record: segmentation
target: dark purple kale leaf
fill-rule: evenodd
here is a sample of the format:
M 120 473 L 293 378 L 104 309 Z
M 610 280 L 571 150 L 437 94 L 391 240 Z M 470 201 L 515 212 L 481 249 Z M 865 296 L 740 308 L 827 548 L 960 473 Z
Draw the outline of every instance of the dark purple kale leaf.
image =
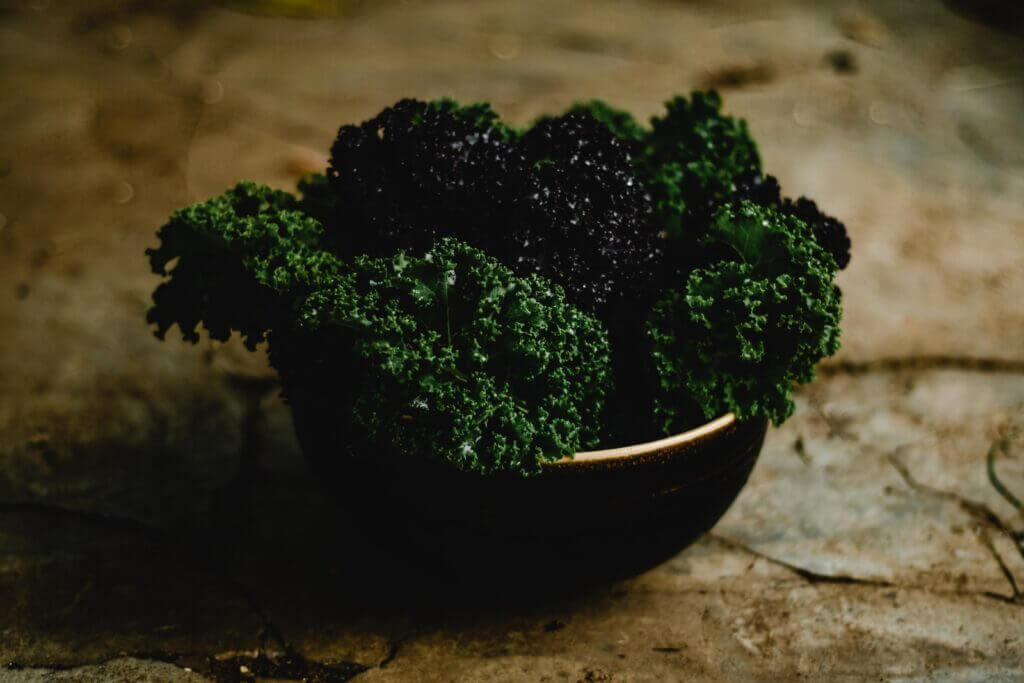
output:
M 334 212 L 327 222 L 329 246 L 339 255 L 388 254 L 402 248 L 421 254 L 441 236 L 456 237 L 478 246 L 492 241 L 491 232 L 501 229 L 495 220 L 508 210 L 515 197 L 506 185 L 511 170 L 524 166 L 512 141 L 515 132 L 496 121 L 496 116 L 485 104 L 461 108 L 449 100 L 429 103 L 405 98 L 362 124 L 341 126 L 332 150 L 327 177 L 334 194 Z
M 342 127 L 333 148 L 327 179 L 334 195 L 333 211 L 327 222 L 327 245 L 338 255 L 391 253 L 399 247 L 419 254 L 441 237 L 454 237 L 485 250 L 520 274 L 539 273 L 565 288 L 569 301 L 599 315 L 614 302 L 634 298 L 651 285 L 655 265 L 660 257 L 658 229 L 653 220 L 651 200 L 637 179 L 627 147 L 588 112 L 578 111 L 541 121 L 523 134 L 497 121 L 495 113 L 484 105 L 460 106 L 449 100 L 428 103 L 404 99 L 361 125 Z
M 650 198 L 635 176 L 627 147 L 588 112 L 578 111 L 542 120 L 527 132 L 520 143 L 524 156 L 532 161 L 512 232 L 510 248 L 518 250 L 517 264 L 561 283 L 571 298 L 590 310 L 600 310 L 617 302 L 641 297 L 650 284 L 662 250 Z

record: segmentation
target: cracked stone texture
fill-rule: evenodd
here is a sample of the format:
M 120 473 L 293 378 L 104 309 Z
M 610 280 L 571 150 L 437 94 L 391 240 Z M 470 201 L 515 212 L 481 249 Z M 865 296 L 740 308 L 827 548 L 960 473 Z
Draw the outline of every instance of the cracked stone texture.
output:
M 989 25 L 958 3 L 663 2 L 403 2 L 348 5 L 313 19 L 257 15 L 177 1 L 168 4 L 4 2 L 0 9 L 0 581 L 0 681 L 222 679 L 624 681 L 775 679 L 1024 680 L 1024 305 L 1024 144 L 1021 17 L 1009 4 Z M 157 342 L 141 322 L 153 286 L 142 252 L 171 209 L 219 192 L 241 176 L 291 189 L 298 175 L 318 168 L 339 124 L 363 119 L 402 96 L 487 99 L 511 121 L 524 122 L 581 98 L 602 97 L 646 117 L 671 93 L 711 84 L 722 88 L 729 111 L 747 117 L 772 172 L 790 195 L 806 194 L 846 221 L 855 244 L 852 265 L 840 277 L 846 309 L 843 348 L 815 383 L 799 391 L 796 417 L 770 434 L 750 484 L 711 535 L 643 576 L 582 594 L 528 599 L 451 600 L 424 587 L 391 592 L 369 587 L 360 572 L 376 548 L 351 541 L 353 524 L 334 511 L 306 470 L 264 359 L 234 344 Z

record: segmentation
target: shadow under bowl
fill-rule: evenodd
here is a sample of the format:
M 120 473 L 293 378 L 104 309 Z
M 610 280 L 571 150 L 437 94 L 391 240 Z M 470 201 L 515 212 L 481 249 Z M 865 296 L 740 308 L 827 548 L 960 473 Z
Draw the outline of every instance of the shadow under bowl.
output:
M 456 471 L 442 463 L 426 463 L 383 453 L 349 457 L 335 423 L 293 404 L 294 425 L 306 458 L 330 497 L 340 503 L 354 530 L 375 547 L 371 551 L 386 564 L 399 563 L 404 573 L 430 567 L 457 581 L 472 581 L 474 576 L 491 583 L 502 578 L 519 583 L 565 577 L 575 583 L 600 582 L 633 576 L 673 556 L 707 531 L 722 517 L 747 481 L 761 449 L 767 428 L 766 420 L 739 421 L 730 413 L 684 433 L 655 441 L 613 449 L 578 453 L 574 458 L 545 464 L 541 473 L 528 478 L 515 475 L 485 477 Z

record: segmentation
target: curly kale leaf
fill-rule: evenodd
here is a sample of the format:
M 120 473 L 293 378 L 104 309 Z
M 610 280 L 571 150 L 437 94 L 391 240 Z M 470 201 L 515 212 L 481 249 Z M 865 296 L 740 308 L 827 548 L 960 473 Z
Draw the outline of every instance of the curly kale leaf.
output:
M 722 100 L 714 90 L 705 92 L 695 91 L 690 98 L 676 97 L 666 103 L 666 115 L 651 119 L 652 128 L 637 163 L 657 205 L 664 228 L 673 236 L 689 229 L 695 214 L 708 204 L 726 196 L 733 191 L 735 178 L 743 173 L 760 170 L 761 164 L 758 149 L 747 128 L 746 121 L 721 114 Z
M 745 201 L 733 206 L 724 206 L 716 212 L 702 245 L 725 257 L 691 272 L 683 287 L 671 291 L 655 305 L 646 327 L 661 383 L 656 405 L 656 415 L 666 433 L 678 428 L 686 398 L 695 399 L 708 419 L 732 410 L 741 420 L 764 415 L 778 425 L 794 410 L 790 396 L 794 383 L 813 380 L 815 363 L 838 350 L 841 307 L 837 289 L 832 282 L 837 269 L 834 259 L 817 243 L 809 228 L 800 219 Z
M 565 302 L 563 290 L 539 276 L 519 277 L 482 252 L 457 241 L 444 239 L 421 258 L 401 252 L 389 258 L 356 257 L 349 271 L 328 287 L 313 293 L 303 305 L 299 325 L 320 334 L 335 334 L 349 341 L 331 350 L 340 356 L 351 355 L 362 376 L 352 382 L 351 408 L 339 412 L 338 419 L 351 419 L 369 443 L 389 445 L 394 451 L 415 457 L 447 459 L 459 469 L 486 474 L 505 470 L 533 475 L 543 463 L 596 445 L 600 413 L 610 385 L 608 335 L 597 320 Z
M 564 286 L 571 300 L 590 310 L 604 311 L 618 302 L 648 299 L 654 271 L 661 257 L 661 246 L 648 197 L 634 173 L 626 146 L 587 111 L 577 111 L 540 121 L 523 136 L 521 146 L 527 159 L 535 160 L 525 177 L 526 185 L 515 225 L 506 233 L 512 239 L 507 248 L 516 254 L 516 269 L 537 272 Z
M 342 127 L 334 144 L 328 176 L 335 198 L 334 218 L 326 221 L 330 248 L 344 257 L 360 254 L 385 255 L 397 249 L 421 252 L 441 237 L 453 237 L 488 252 L 519 274 L 539 273 L 563 286 L 571 302 L 589 311 L 602 313 L 610 302 L 632 299 L 639 287 L 648 287 L 660 250 L 650 200 L 631 165 L 629 148 L 585 110 L 543 120 L 522 133 L 500 122 L 488 105 L 460 106 L 450 99 L 431 103 L 403 100 L 361 125 Z
M 666 113 L 659 117 L 652 117 L 650 130 L 638 123 L 629 112 L 617 109 L 600 100 L 577 103 L 570 108 L 569 113 L 587 112 L 604 125 L 630 152 L 641 180 L 653 194 L 658 207 L 662 224 L 671 234 L 676 234 L 703 211 L 707 215 L 724 198 L 733 192 L 736 180 L 752 172 L 759 172 L 761 165 L 759 153 L 744 121 L 721 113 L 722 99 L 715 90 L 693 92 L 689 99 L 679 95 L 665 103 Z
M 198 342 L 197 326 L 203 324 L 213 339 L 226 340 L 234 330 L 240 332 L 249 348 L 255 347 L 290 305 L 284 295 L 292 295 L 292 275 L 303 256 L 314 253 L 322 231 L 319 223 L 296 209 L 297 203 L 293 195 L 249 182 L 243 182 L 219 197 L 176 211 L 158 233 L 161 243 L 157 249 L 146 249 L 154 273 L 171 276 L 158 286 L 153 295 L 154 306 L 147 313 L 147 321 L 157 325 L 156 334 L 162 339 L 172 325 L 177 324 L 186 340 Z M 335 266 L 322 259 L 313 258 L 303 265 L 303 277 L 311 281 L 328 277 Z
M 833 256 L 839 269 L 844 269 L 849 264 L 851 242 L 844 224 L 835 218 L 820 211 L 815 202 L 803 196 L 794 201 L 789 198 L 782 199 L 781 192 L 777 179 L 771 175 L 763 176 L 759 173 L 747 173 L 736 180 L 736 189 L 729 201 L 739 201 L 746 199 L 762 206 L 770 206 L 776 208 L 785 214 L 795 216 L 808 225 L 821 246 Z
M 615 109 L 600 101 L 576 105 L 572 111 L 588 110 L 614 134 L 631 152 L 635 175 L 648 192 L 655 208 L 655 224 L 668 239 L 662 240 L 660 266 L 655 288 L 668 288 L 708 261 L 709 254 L 703 253 L 697 242 L 705 232 L 715 209 L 735 195 L 737 182 L 760 172 L 761 163 L 758 151 L 744 121 L 723 114 L 721 97 L 714 91 L 694 91 L 689 98 L 678 96 L 666 102 L 666 114 L 652 118 L 650 129 L 641 126 L 626 112 Z
M 327 176 L 335 196 L 335 212 L 327 223 L 329 247 L 343 257 L 365 254 L 381 256 L 403 248 L 414 252 L 426 251 L 440 236 L 454 237 L 478 246 L 488 246 L 501 226 L 500 219 L 519 195 L 507 183 L 524 164 L 511 140 L 512 134 L 486 105 L 473 105 L 463 108 L 448 100 L 430 103 L 405 98 L 362 124 L 342 126 L 332 148 Z
M 791 215 L 805 222 L 811 229 L 818 243 L 833 256 L 839 269 L 845 269 L 850 261 L 851 241 L 844 224 L 837 219 L 820 211 L 814 201 L 802 196 L 794 201 L 788 198 L 784 199 L 779 210 L 786 215 Z

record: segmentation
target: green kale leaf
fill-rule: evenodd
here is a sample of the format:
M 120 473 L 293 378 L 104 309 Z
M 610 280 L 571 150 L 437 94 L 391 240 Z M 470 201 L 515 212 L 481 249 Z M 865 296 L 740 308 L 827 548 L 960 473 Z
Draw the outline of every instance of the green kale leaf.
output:
M 652 128 L 637 162 L 643 179 L 652 194 L 664 228 L 672 237 L 691 229 L 692 217 L 709 203 L 716 202 L 733 192 L 735 177 L 747 172 L 760 171 L 761 165 L 758 149 L 747 128 L 746 122 L 720 113 L 722 102 L 718 93 L 712 90 L 706 92 L 694 91 L 689 100 L 679 95 L 666 103 L 666 115 L 651 119 Z
M 656 416 L 666 434 L 679 429 L 687 400 L 694 400 L 708 419 L 732 410 L 741 419 L 763 416 L 780 425 L 792 412 L 792 384 L 813 380 L 815 363 L 839 349 L 840 294 L 833 283 L 837 268 L 834 258 L 817 243 L 811 230 L 800 219 L 745 201 L 733 206 L 722 206 L 714 215 L 708 233 L 701 239 L 701 247 L 721 258 L 691 272 L 685 283 L 670 291 L 655 305 L 645 329 L 652 347 L 660 384 L 655 404 Z
M 337 418 L 352 420 L 364 440 L 412 457 L 448 459 L 457 469 L 485 474 L 511 470 L 525 475 L 537 473 L 541 464 L 596 445 L 602 407 L 610 388 L 609 350 L 606 331 L 595 318 L 566 303 L 562 289 L 537 275 L 519 277 L 485 253 L 454 240 L 443 239 L 421 258 L 400 252 L 390 258 L 356 257 L 348 270 L 329 286 L 311 293 L 299 312 L 300 327 L 348 341 L 331 347 L 334 354 L 351 356 L 345 365 L 359 368 L 360 376 L 351 381 L 351 408 Z
M 226 340 L 233 331 L 240 332 L 247 346 L 252 350 L 281 318 L 289 315 L 290 303 L 282 294 L 298 295 L 291 280 L 300 261 L 307 286 L 315 286 L 337 268 L 337 263 L 315 252 L 323 229 L 318 222 L 297 209 L 296 199 L 288 193 L 243 181 L 222 195 L 174 212 L 168 222 L 157 232 L 162 244 L 156 249 L 146 249 L 153 272 L 171 277 L 158 286 L 153 295 L 154 304 L 147 314 L 147 321 L 156 324 L 156 335 L 162 339 L 171 326 L 178 324 L 185 340 L 198 342 L 197 326 L 202 325 L 213 339 Z
M 802 196 L 794 201 L 789 198 L 782 198 L 780 186 L 774 175 L 763 176 L 759 173 L 749 173 L 736 179 L 736 191 L 727 201 L 734 202 L 748 199 L 762 206 L 771 206 L 786 214 L 796 216 L 810 227 L 818 242 L 833 256 L 840 270 L 844 269 L 849 263 L 851 242 L 844 224 L 835 218 L 822 212 L 814 201 Z
M 451 98 L 446 97 L 428 102 L 427 107 L 432 111 L 450 116 L 459 121 L 467 123 L 475 129 L 482 131 L 489 131 L 509 141 L 513 141 L 521 135 L 521 131 L 500 120 L 499 114 L 495 112 L 489 103 L 481 102 L 463 105 Z

